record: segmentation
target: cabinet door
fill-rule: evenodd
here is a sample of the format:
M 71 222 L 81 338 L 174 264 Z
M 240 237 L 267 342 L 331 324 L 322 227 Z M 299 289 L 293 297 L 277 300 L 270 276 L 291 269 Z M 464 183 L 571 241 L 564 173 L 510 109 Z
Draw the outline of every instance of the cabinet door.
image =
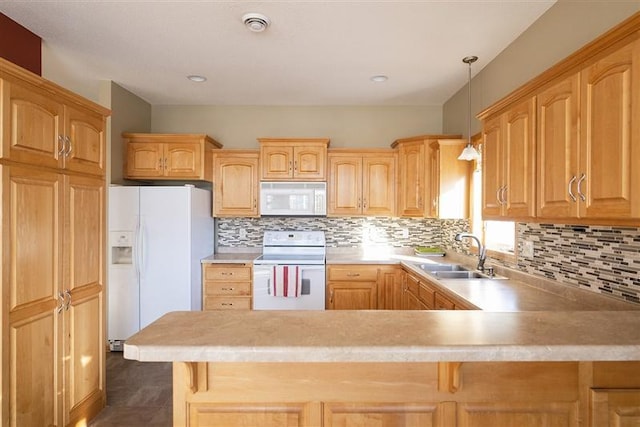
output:
M 636 426 L 640 425 L 640 389 L 592 389 L 590 396 L 591 422 L 590 427 L 609 427 Z
M 58 255 L 62 250 L 63 216 L 63 176 L 58 174 L 23 168 L 0 165 L 2 176 L 3 202 L 2 225 L 7 234 L 3 235 L 2 258 L 6 261 L 3 270 L 2 313 L 8 313 L 8 331 L 3 330 L 3 346 L 7 345 L 2 354 L 2 376 L 9 389 L 2 402 L 2 419 L 14 426 L 63 426 L 63 402 L 61 398 L 63 393 L 62 356 L 63 317 L 58 308 L 62 306 L 63 273 Z
M 574 185 L 568 187 L 577 180 L 578 161 L 579 74 L 575 74 L 545 90 L 537 96 L 538 104 L 538 114 L 537 169 L 538 173 L 537 204 L 537 216 L 548 218 L 568 218 L 577 216 L 578 203 Z
M 482 181 L 483 179 L 482 210 L 483 218 L 491 218 L 499 217 L 502 211 L 502 203 L 500 197 L 503 186 L 502 159 L 501 161 L 502 151 L 501 147 L 502 143 L 501 117 L 497 117 L 485 122 L 483 128 Z
M 65 348 L 68 354 L 65 358 L 67 385 L 65 412 L 69 414 L 68 423 L 72 424 L 83 419 L 89 419 L 96 415 L 104 405 L 106 397 L 105 391 L 104 312 L 104 302 L 103 295 L 105 276 L 104 268 L 105 264 L 105 187 L 103 179 L 70 176 L 65 191 L 66 224 L 64 257 L 65 261 L 65 290 L 68 290 L 68 308 L 65 312 L 68 317 L 65 322 Z
M 302 180 L 322 180 L 326 179 L 326 168 L 327 148 L 325 145 L 321 146 L 307 145 L 300 145 L 298 146 L 294 146 L 293 161 L 294 159 L 294 167 L 293 174 L 294 178 Z
M 174 420 L 175 425 L 188 425 L 192 427 L 219 427 L 242 426 L 279 427 L 320 427 L 322 424 L 320 404 L 316 402 L 310 403 L 219 403 L 194 402 L 188 405 L 188 423 L 179 423 L 183 420 Z
M 399 203 L 398 212 L 401 216 L 414 217 L 423 217 L 425 211 L 424 204 L 425 182 L 425 146 L 424 142 L 411 142 L 402 144 L 399 149 Z
M 362 214 L 374 216 L 395 216 L 395 157 L 391 156 L 369 157 L 362 158 Z
M 402 299 L 403 293 L 402 282 L 403 278 L 401 268 L 393 267 L 379 266 L 378 271 L 377 287 L 378 293 L 378 301 L 377 305 L 378 309 L 391 310 L 402 310 Z
M 238 216 L 253 217 L 258 215 L 258 156 L 256 152 L 255 156 L 251 155 L 240 157 L 217 155 L 214 162 L 215 177 L 214 182 L 215 193 L 214 208 L 214 216 Z
M 640 42 L 635 41 L 596 62 L 582 71 L 581 78 L 582 91 L 581 98 L 581 116 L 580 173 L 578 193 L 584 194 L 579 216 L 587 218 L 640 218 L 640 135 L 640 89 Z
M 166 143 L 164 149 L 164 173 L 166 176 L 186 179 L 198 179 L 202 178 L 203 165 L 202 150 L 202 144 L 198 143 Z
M 360 215 L 362 212 L 362 158 L 357 156 L 351 157 L 338 156 L 334 157 L 329 156 L 329 163 L 330 178 L 329 187 L 329 197 L 328 214 L 335 215 Z
M 323 404 L 324 412 L 324 427 L 361 426 L 384 427 L 390 426 L 399 427 L 433 427 L 446 424 L 438 423 L 441 418 L 444 422 L 444 414 L 439 411 L 439 405 L 426 403 L 415 404 L 409 403 L 341 403 L 329 402 Z M 449 422 L 454 419 L 448 418 Z
M 377 287 L 376 282 L 329 282 L 327 286 L 327 308 L 339 310 L 377 309 Z
M 266 145 L 261 147 L 261 180 L 274 180 L 291 179 L 293 176 L 293 147 L 289 146 L 280 146 Z
M 505 188 L 503 192 L 504 208 L 503 215 L 509 218 L 535 217 L 535 134 L 536 130 L 535 123 L 535 97 L 516 106 L 505 113 L 504 124 L 504 151 L 502 155 L 504 176 L 503 181 Z
M 164 151 L 163 144 L 146 142 L 128 142 L 126 152 L 126 174 L 125 178 L 145 178 L 162 177 L 164 174 Z
M 2 79 L 0 85 L 2 108 L 2 116 L 0 120 L 2 141 L 1 150 L 1 158 L 8 158 L 17 162 L 54 168 L 62 167 L 63 145 L 60 139 L 64 131 L 63 117 L 65 112 L 62 104 L 51 99 L 50 95 L 41 92 L 34 87 L 7 79 Z
M 64 160 L 64 165 L 65 169 L 100 176 L 104 175 L 105 170 L 106 156 L 105 119 L 100 115 L 90 111 L 72 107 L 65 106 L 65 135 L 68 137 Z
M 432 216 L 443 219 L 464 219 L 469 217 L 469 185 L 472 162 L 458 160 L 458 157 L 467 144 L 467 140 L 459 139 L 443 139 L 431 145 L 431 190 L 429 210 Z

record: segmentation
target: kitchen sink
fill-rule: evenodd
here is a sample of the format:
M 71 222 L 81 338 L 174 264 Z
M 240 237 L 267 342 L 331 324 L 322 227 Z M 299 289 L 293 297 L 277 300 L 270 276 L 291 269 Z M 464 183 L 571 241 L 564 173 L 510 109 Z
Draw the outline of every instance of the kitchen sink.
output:
M 470 268 L 457 264 L 435 264 L 420 264 L 419 267 L 428 274 L 438 279 L 506 279 L 506 277 L 496 275 L 490 276 L 489 274 L 475 270 L 471 270 Z
M 461 265 L 453 264 L 421 264 L 420 267 L 423 270 L 427 272 L 462 272 L 469 271 L 469 269 Z
M 477 271 L 434 271 L 429 273 L 438 278 L 443 279 L 463 279 L 484 278 L 488 278 L 489 276 Z

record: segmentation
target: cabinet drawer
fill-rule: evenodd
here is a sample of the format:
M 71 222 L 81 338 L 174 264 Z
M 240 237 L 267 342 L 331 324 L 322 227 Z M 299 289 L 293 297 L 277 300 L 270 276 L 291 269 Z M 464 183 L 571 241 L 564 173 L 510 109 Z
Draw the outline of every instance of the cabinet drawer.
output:
M 203 310 L 251 310 L 251 297 L 230 297 L 208 296 L 204 298 Z
M 408 290 L 412 293 L 417 297 L 419 294 L 420 280 L 419 282 L 418 278 L 412 275 L 407 275 L 406 280 Z
M 206 266 L 204 270 L 204 280 L 219 281 L 251 281 L 251 267 L 243 264 L 241 265 L 236 265 L 224 264 L 222 265 L 216 265 Z
M 433 309 L 434 305 L 434 301 L 436 292 L 428 283 L 420 282 L 419 287 L 419 291 L 418 295 L 420 300 L 426 305 L 428 309 Z
M 236 282 L 214 281 L 205 281 L 204 286 L 204 292 L 205 296 L 251 296 L 251 282 Z
M 437 292 L 435 294 L 435 309 L 438 310 L 451 310 L 455 309 L 455 305 L 454 302 Z
M 333 281 L 377 281 L 378 270 L 376 266 L 348 265 L 342 266 L 329 266 L 328 271 L 328 280 Z

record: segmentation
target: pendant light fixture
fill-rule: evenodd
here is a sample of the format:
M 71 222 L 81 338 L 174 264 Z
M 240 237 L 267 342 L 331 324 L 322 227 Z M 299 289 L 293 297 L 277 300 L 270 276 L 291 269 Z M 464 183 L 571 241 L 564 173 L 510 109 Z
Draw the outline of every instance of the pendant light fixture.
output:
M 473 146 L 471 139 L 471 64 L 478 60 L 478 56 L 467 56 L 461 60 L 468 65 L 468 142 L 466 146 L 458 158 L 458 160 L 471 161 L 479 159 L 480 155 L 477 150 Z

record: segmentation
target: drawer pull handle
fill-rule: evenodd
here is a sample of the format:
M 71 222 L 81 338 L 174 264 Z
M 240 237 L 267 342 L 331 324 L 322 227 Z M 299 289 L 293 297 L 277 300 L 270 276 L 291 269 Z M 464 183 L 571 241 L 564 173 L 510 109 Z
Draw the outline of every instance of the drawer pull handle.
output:
M 221 275 L 226 276 L 231 276 L 235 273 L 231 272 L 222 272 Z
M 358 277 L 361 275 L 358 273 L 347 273 L 347 276 L 350 277 Z
M 221 303 L 222 306 L 233 306 L 233 303 Z
M 232 291 L 235 289 L 232 287 L 224 287 L 222 288 L 221 289 L 221 290 L 226 291 Z

